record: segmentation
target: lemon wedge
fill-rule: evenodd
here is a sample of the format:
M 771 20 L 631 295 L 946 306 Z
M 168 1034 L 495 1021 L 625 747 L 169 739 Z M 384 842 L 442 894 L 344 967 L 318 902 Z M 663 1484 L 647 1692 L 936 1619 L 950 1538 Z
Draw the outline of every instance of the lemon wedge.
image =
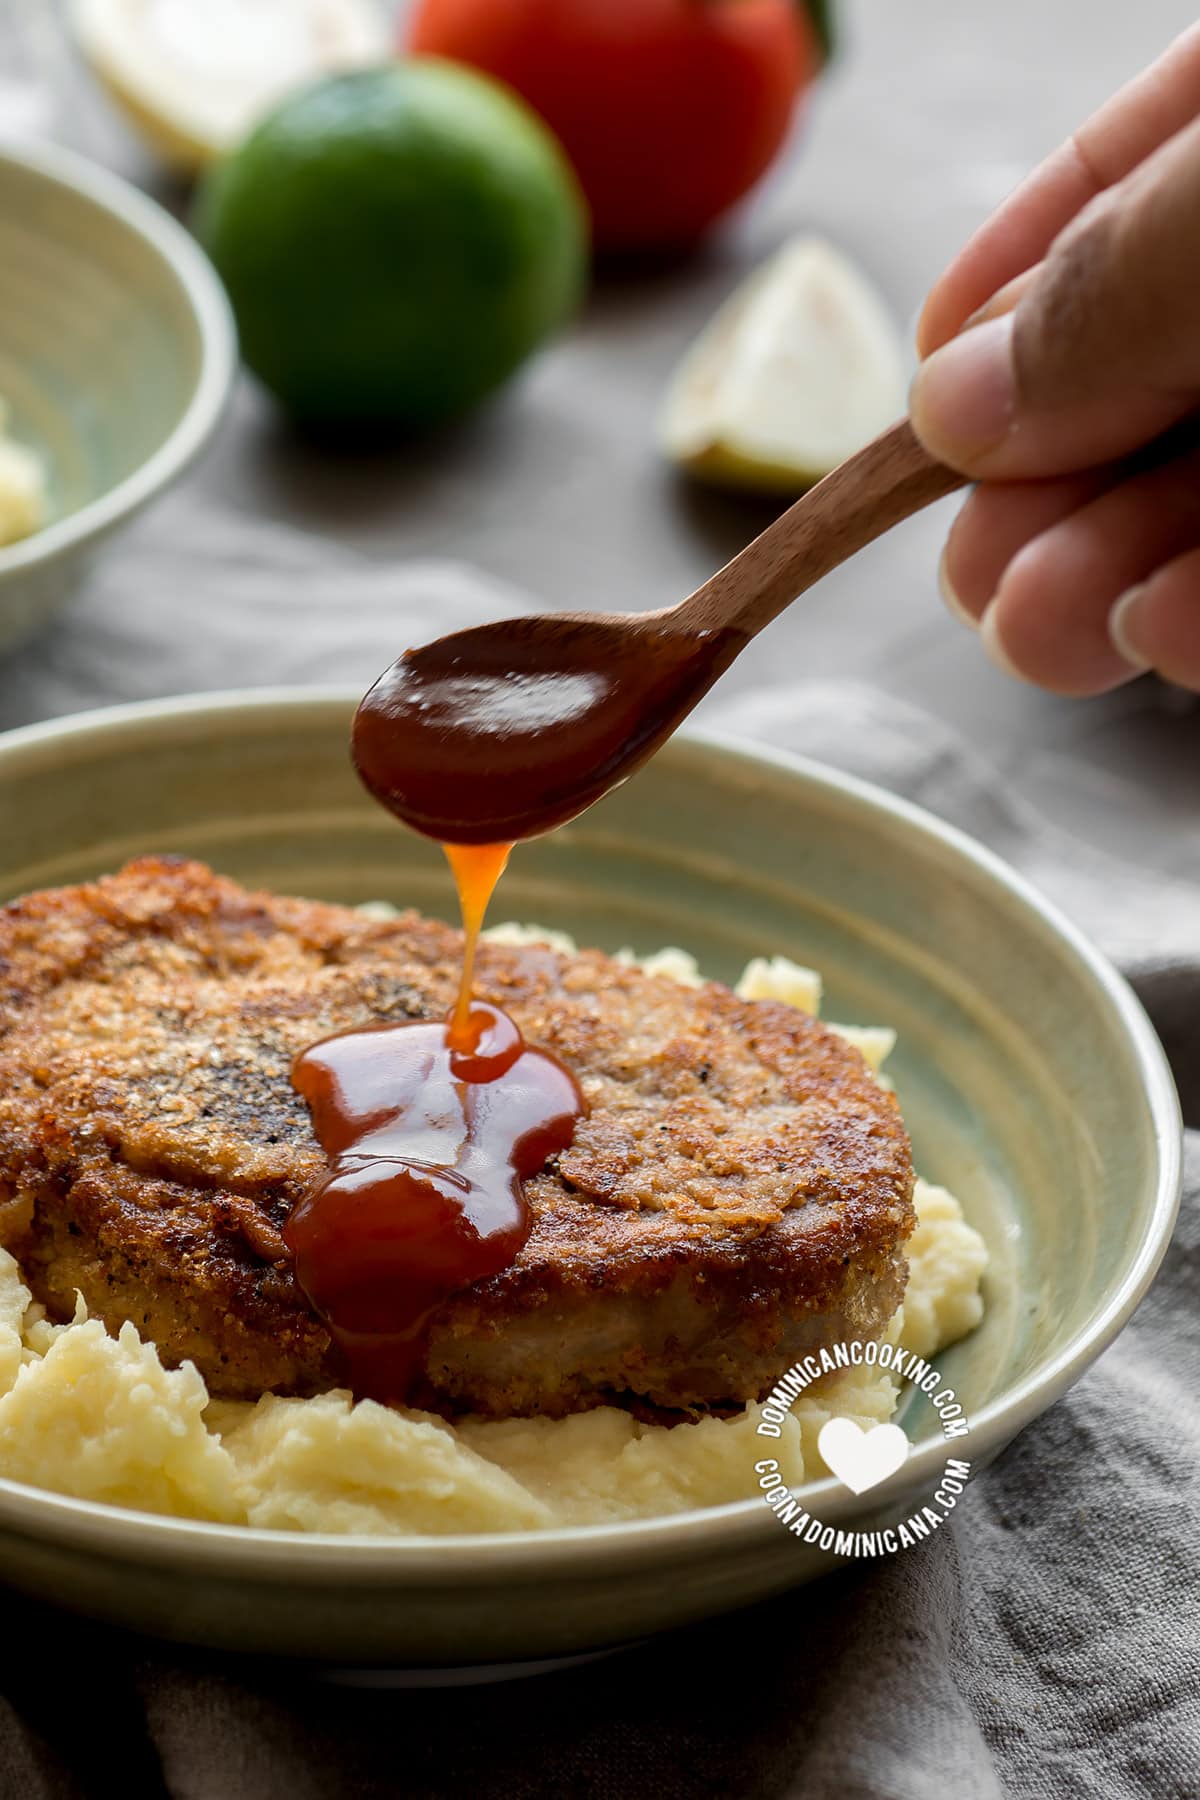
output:
M 693 474 L 713 482 L 782 493 L 798 493 L 814 483 L 903 414 L 906 403 L 906 357 L 896 324 L 867 279 L 828 242 L 803 236 L 786 244 L 732 294 L 687 352 L 670 383 L 660 422 L 660 443 L 667 458 Z
M 320 74 L 372 62 L 388 54 L 389 42 L 382 10 L 370 0 L 73 0 L 71 22 L 80 50 L 110 94 L 147 141 L 173 167 L 192 174 L 235 145 L 279 97 Z

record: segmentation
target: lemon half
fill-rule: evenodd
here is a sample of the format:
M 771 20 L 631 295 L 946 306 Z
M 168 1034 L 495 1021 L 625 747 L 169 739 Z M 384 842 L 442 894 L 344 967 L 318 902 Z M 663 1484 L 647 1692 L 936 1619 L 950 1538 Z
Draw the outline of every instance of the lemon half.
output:
M 193 174 L 236 144 L 281 96 L 320 74 L 358 66 L 387 56 L 390 43 L 382 10 L 371 0 L 73 0 L 71 20 L 79 47 L 106 89 L 151 146 L 176 169 Z
M 906 356 L 899 332 L 882 300 L 860 272 L 828 243 L 813 236 L 791 240 L 734 292 L 685 355 L 670 384 L 660 423 L 660 443 L 669 460 L 711 482 L 795 494 L 812 485 L 904 413 L 907 387 Z

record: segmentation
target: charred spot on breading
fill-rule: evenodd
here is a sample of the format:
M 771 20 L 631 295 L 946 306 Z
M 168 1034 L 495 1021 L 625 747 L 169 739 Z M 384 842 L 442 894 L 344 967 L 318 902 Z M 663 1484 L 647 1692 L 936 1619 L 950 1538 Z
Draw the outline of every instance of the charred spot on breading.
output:
M 309 1394 L 337 1385 L 340 1371 L 327 1334 L 297 1286 L 280 1232 L 292 1208 L 324 1177 L 325 1163 L 289 1074 L 294 1054 L 320 1037 L 382 1019 L 443 1017 L 454 999 L 462 936 L 413 912 L 384 922 L 342 907 L 248 892 L 193 862 L 148 857 L 97 883 L 34 894 L 0 911 L 0 1241 L 17 1254 L 34 1293 L 56 1318 L 72 1316 L 76 1288 L 111 1330 L 133 1319 L 172 1365 L 193 1360 L 216 1395 Z M 559 1415 L 623 1397 L 678 1415 L 733 1407 L 766 1393 L 785 1367 L 820 1344 L 876 1333 L 903 1297 L 903 1244 L 913 1225 L 911 1155 L 897 1107 L 850 1045 L 803 1013 L 774 1001 L 743 1001 L 719 983 L 688 989 L 600 954 L 484 944 L 477 990 L 574 1071 L 589 1107 L 570 1147 L 526 1184 L 533 1229 L 510 1268 L 451 1296 L 432 1318 L 420 1391 L 423 1403 L 446 1413 Z

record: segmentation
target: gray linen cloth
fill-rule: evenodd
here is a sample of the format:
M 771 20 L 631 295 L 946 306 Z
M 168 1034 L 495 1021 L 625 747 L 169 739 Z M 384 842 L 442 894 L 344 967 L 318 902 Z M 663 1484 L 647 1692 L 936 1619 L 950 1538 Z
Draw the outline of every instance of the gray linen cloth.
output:
M 915 1551 L 830 1576 L 820 1587 L 611 1657 L 516 1684 L 387 1693 L 320 1683 L 304 1673 L 217 1660 L 132 1640 L 9 1597 L 0 1598 L 0 1796 L 36 1800 L 121 1791 L 191 1800 L 329 1800 L 341 1796 L 631 1797 L 786 1796 L 807 1800 L 994 1800 L 1184 1800 L 1200 1791 L 1200 895 L 1153 883 L 1042 827 L 936 722 L 860 685 L 804 684 L 707 704 L 706 723 L 816 755 L 894 788 L 985 839 L 1049 891 L 1130 970 L 1172 1054 L 1191 1127 L 1183 1216 L 1159 1279 L 1128 1330 L 1081 1383 L 973 1485 L 952 1526 Z M 521 597 L 465 568 L 440 563 L 385 568 L 283 527 L 205 516 L 192 504 L 165 503 L 48 637 L 0 668 L 2 726 L 94 704 L 192 689 L 289 681 L 367 681 L 410 640 L 519 609 Z

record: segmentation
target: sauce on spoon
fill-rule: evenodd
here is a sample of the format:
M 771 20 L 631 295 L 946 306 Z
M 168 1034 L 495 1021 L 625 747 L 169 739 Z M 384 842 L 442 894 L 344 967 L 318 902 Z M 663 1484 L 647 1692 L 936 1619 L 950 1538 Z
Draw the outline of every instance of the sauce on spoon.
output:
M 748 638 L 737 629 L 692 632 L 667 623 L 652 632 L 641 617 L 637 637 L 631 637 L 629 618 L 595 615 L 585 620 L 562 616 L 521 620 L 459 633 L 407 653 L 382 675 L 360 705 L 353 728 L 353 756 L 366 787 L 400 820 L 444 844 L 479 845 L 529 838 L 563 824 L 637 770 L 734 659 Z

